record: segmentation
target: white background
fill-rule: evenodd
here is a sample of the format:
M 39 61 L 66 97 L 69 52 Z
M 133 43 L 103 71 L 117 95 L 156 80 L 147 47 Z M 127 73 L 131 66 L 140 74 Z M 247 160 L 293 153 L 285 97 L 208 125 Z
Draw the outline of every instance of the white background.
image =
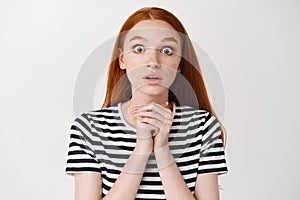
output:
M 52 0 L 46 1 L 1 1 L 0 2 L 0 72 L 1 79 L 0 132 L 0 200 L 29 199 L 73 199 L 73 178 L 64 174 L 64 169 L 70 123 L 74 119 L 73 108 L 73 95 L 76 79 L 82 64 L 93 50 L 116 34 L 127 17 L 140 7 L 156 5 L 173 12 L 184 24 L 192 40 L 199 43 L 213 61 L 222 79 L 226 95 L 224 124 L 227 130 L 228 137 L 226 151 L 229 173 L 220 178 L 220 183 L 225 190 L 221 192 L 222 200 L 284 199 L 295 200 L 300 198 L 300 167 L 299 144 L 300 96 L 299 92 L 300 54 L 300 2 L 295 0 L 269 1 L 252 0 L 248 1 L 158 1 L 142 0 L 120 1 L 111 0 L 107 1 Z

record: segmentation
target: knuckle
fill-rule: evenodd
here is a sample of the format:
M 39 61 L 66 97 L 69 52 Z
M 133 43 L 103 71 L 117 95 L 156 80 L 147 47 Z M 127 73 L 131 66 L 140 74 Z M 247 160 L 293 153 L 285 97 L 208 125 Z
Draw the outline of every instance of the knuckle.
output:
M 171 114 L 172 112 L 168 109 L 167 108 L 165 113 L 167 114 Z

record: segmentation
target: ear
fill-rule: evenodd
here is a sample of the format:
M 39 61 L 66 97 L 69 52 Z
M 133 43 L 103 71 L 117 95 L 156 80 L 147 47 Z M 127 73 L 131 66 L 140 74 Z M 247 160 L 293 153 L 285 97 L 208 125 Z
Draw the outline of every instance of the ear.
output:
M 122 70 L 125 70 L 126 69 L 126 65 L 124 61 L 124 56 L 123 52 L 121 48 L 118 48 L 117 51 L 119 65 Z

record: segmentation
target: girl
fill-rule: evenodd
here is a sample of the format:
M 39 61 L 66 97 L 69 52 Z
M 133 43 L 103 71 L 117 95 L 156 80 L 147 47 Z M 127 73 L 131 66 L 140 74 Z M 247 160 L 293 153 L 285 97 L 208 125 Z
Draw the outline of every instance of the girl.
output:
M 106 98 L 101 109 L 84 112 L 75 119 L 71 127 L 69 149 L 65 173 L 75 176 L 75 199 L 79 200 L 84 199 L 92 200 L 107 199 L 159 199 L 184 200 L 189 199 L 214 200 L 219 199 L 218 182 L 218 174 L 222 174 L 227 172 L 223 143 L 224 139 L 224 129 L 214 113 L 209 100 L 196 55 L 186 31 L 178 19 L 172 14 L 164 9 L 153 7 L 146 7 L 135 12 L 126 20 L 117 37 L 109 70 Z

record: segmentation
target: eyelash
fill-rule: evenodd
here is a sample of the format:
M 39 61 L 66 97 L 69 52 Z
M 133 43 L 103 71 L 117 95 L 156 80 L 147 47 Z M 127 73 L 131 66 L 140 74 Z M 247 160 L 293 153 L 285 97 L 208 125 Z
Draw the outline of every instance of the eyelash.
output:
M 171 53 L 170 54 L 166 54 L 166 55 L 170 55 L 169 56 L 173 54 L 174 50 L 173 47 L 167 46 L 166 46 L 161 49 L 160 50 L 161 53 L 164 48 L 168 48 L 171 49 Z M 139 44 L 137 44 L 132 47 L 134 52 L 138 54 L 139 54 L 139 52 L 137 52 L 135 50 L 136 47 L 140 46 L 144 48 L 145 49 L 143 45 Z M 141 51 L 140 54 L 141 53 L 142 53 Z

